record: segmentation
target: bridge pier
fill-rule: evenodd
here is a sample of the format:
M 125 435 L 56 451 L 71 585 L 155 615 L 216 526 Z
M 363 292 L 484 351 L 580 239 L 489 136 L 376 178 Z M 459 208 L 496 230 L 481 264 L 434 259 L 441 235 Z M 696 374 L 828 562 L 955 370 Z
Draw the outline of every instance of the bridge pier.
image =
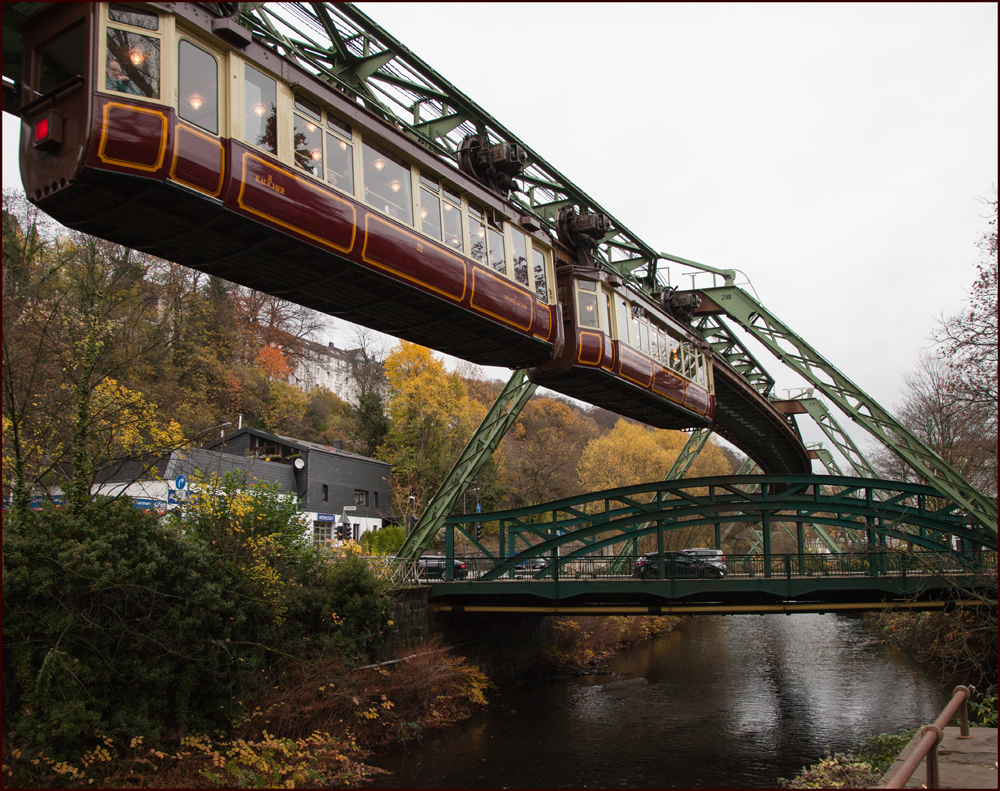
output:
M 434 612 L 429 603 L 429 586 L 413 585 L 396 591 L 392 617 L 394 628 L 379 657 L 383 661 L 416 652 L 435 635 L 440 635 L 444 644 L 452 646 L 456 654 L 465 657 L 470 665 L 475 665 L 493 681 L 509 680 L 523 675 L 537 666 L 546 647 L 555 643 L 554 621 L 551 617 L 529 613 L 496 613 Z

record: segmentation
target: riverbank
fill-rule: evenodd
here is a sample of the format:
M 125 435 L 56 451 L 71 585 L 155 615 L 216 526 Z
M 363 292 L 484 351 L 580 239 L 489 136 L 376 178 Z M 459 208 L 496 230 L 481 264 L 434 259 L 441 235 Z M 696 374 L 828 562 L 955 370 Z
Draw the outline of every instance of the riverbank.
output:
M 255 702 L 227 736 L 192 734 L 154 744 L 135 736 L 127 746 L 105 737 L 102 746 L 73 760 L 54 760 L 44 755 L 24 755 L 4 742 L 3 770 L 5 787 L 15 778 L 32 777 L 29 787 L 106 788 L 355 787 L 378 776 L 380 771 L 364 762 L 375 750 L 461 721 L 486 704 L 487 677 L 435 640 L 399 662 L 357 670 L 338 657 L 306 663 L 278 678 L 271 694 Z
M 621 649 L 649 640 L 658 635 L 668 633 L 677 627 L 684 619 L 674 616 L 585 616 L 577 618 L 555 618 L 555 643 L 544 651 L 540 669 L 544 672 L 570 674 L 590 673 L 615 655 Z

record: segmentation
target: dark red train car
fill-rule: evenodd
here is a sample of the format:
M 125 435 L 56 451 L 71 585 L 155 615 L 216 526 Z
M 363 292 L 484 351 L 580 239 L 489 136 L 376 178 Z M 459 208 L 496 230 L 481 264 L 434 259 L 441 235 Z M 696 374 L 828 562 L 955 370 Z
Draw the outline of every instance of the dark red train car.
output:
M 562 349 L 562 327 L 553 287 L 552 238 L 519 216 L 514 207 L 449 163 L 421 147 L 339 91 L 253 41 L 245 30 L 195 4 L 48 4 L 23 22 L 21 176 L 28 199 L 65 225 L 480 364 L 521 367 L 545 362 Z
M 529 370 L 532 381 L 566 395 L 591 403 L 659 428 L 678 429 L 709 426 L 715 413 L 712 356 L 708 345 L 649 296 L 603 269 L 575 265 L 562 249 L 557 250 L 564 262 L 557 269 L 559 301 L 563 308 L 565 341 L 562 351 L 552 361 Z

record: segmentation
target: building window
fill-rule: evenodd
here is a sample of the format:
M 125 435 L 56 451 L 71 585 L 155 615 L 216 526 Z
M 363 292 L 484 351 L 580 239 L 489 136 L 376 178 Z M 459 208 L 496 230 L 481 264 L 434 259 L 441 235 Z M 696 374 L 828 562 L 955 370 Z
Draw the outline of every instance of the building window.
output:
M 379 494 L 376 490 L 374 493 L 373 491 L 373 507 L 378 509 L 379 505 Z
M 325 503 L 329 501 L 329 484 L 322 484 L 322 499 Z
M 333 537 L 332 532 L 332 523 L 317 521 L 314 524 L 314 542 L 320 544 L 326 541 L 330 541 Z
M 355 506 L 368 506 L 368 492 L 363 490 L 355 490 Z

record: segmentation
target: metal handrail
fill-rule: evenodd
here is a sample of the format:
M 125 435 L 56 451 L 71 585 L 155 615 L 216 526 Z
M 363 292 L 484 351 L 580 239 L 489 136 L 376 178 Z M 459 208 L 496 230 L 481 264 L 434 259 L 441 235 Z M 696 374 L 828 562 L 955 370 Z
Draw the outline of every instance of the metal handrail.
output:
M 933 724 L 924 726 L 919 732 L 920 740 L 899 769 L 883 787 L 892 789 L 903 788 L 921 762 L 926 756 L 927 778 L 925 788 L 935 789 L 940 787 L 939 765 L 937 753 L 937 748 L 943 737 L 943 731 L 957 711 L 960 713 L 960 738 L 974 738 L 970 734 L 967 703 L 970 696 L 970 690 L 964 686 L 956 686 L 952 698 Z

